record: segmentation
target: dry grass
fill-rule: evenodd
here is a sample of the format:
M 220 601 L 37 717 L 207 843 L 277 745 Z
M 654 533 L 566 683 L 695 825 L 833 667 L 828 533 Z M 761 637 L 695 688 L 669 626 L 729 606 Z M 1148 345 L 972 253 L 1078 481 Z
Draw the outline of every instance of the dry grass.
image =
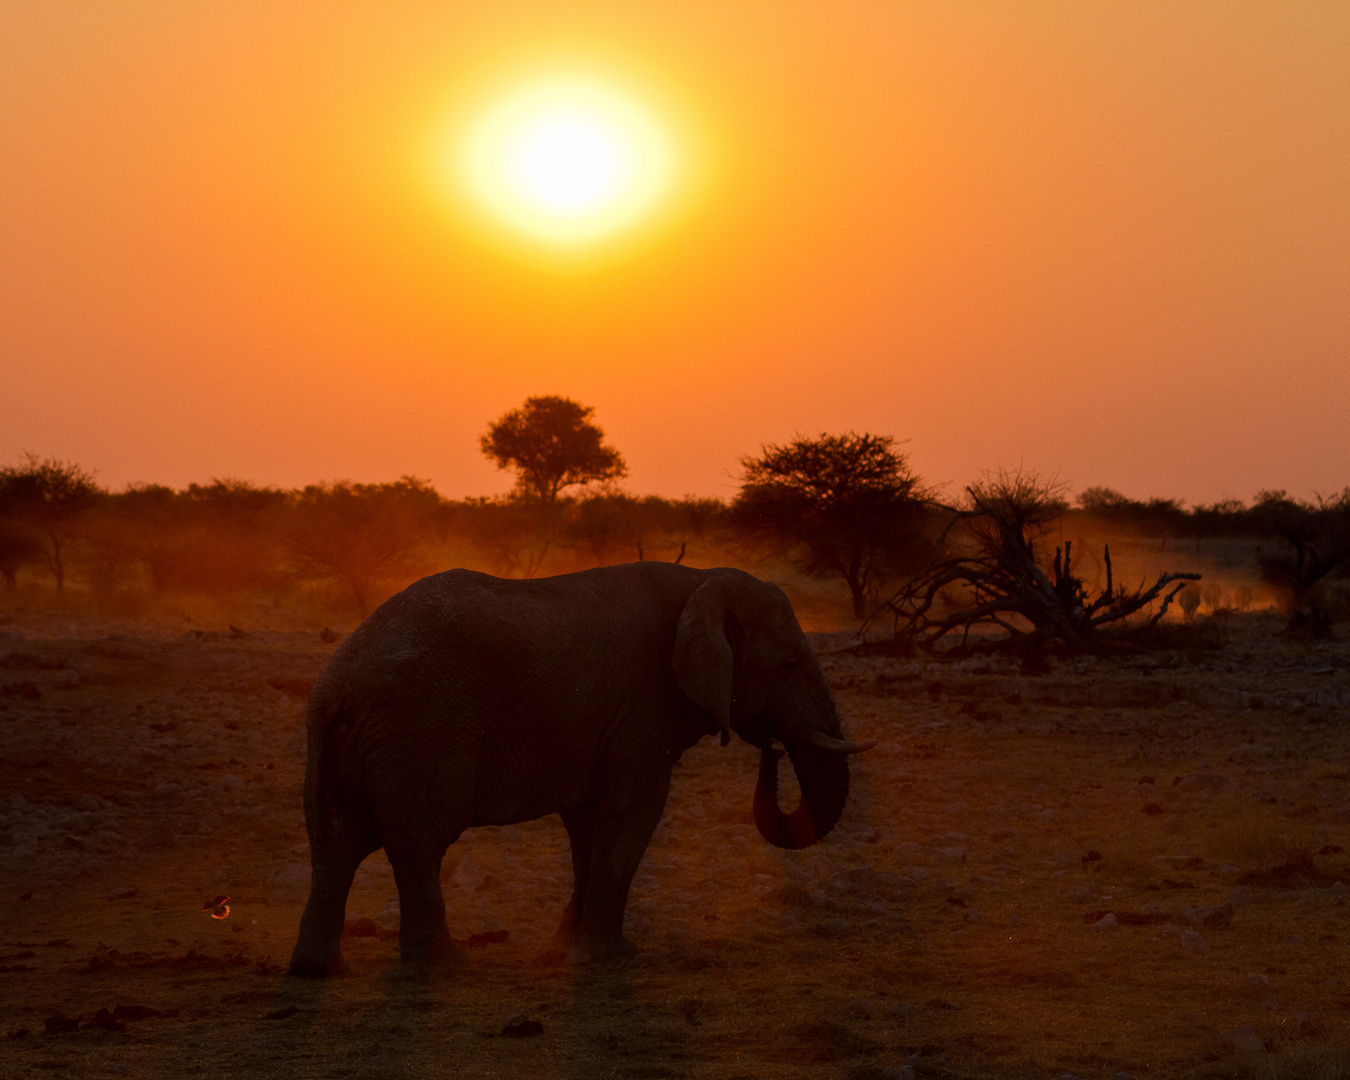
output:
M 1350 1051 L 1345 1046 L 1323 1042 L 1296 1042 L 1288 1046 L 1279 1048 L 1267 1055 L 1254 1055 L 1244 1063 L 1249 1071 L 1245 1074 L 1255 1080 L 1350 1080 Z
M 145 1077 L 313 1078 L 502 1077 L 877 1080 L 918 1054 L 919 1075 L 976 1080 L 1132 1074 L 1143 1079 L 1344 1077 L 1350 1037 L 1350 899 L 1316 886 L 1349 877 L 1350 791 L 1350 708 L 1289 709 L 1296 693 L 1350 683 L 1350 647 L 1331 644 L 1304 658 L 1285 643 L 1240 639 L 1212 659 L 1141 673 L 1119 659 L 1027 677 L 953 663 L 931 673 L 917 660 L 825 656 L 849 733 L 881 744 L 858 761 L 846 819 L 825 844 L 798 854 L 765 848 L 747 822 L 756 755 L 706 739 L 679 763 L 668 809 L 634 889 L 630 935 L 649 954 L 635 962 L 581 970 L 540 961 L 571 884 L 563 833 L 554 820 L 507 830 L 474 830 L 447 858 L 447 877 L 465 857 L 501 881 L 480 889 L 446 886 L 455 936 L 509 928 L 510 941 L 473 948 L 468 972 L 422 984 L 396 977 L 396 943 L 378 936 L 347 939 L 352 976 L 316 985 L 278 975 L 294 937 L 303 889 L 284 875 L 304 859 L 300 816 L 301 706 L 273 683 L 312 677 L 329 645 L 221 639 L 184 642 L 69 622 L 59 635 L 31 635 L 20 651 L 66 658 L 66 667 L 20 673 L 44 689 L 41 701 L 0 697 L 0 811 L 10 790 L 64 814 L 86 790 L 116 803 L 117 835 L 71 833 L 109 863 L 64 876 L 82 857 L 54 830 L 48 863 L 11 861 L 0 885 L 0 1003 L 0 1076 Z M 1229 925 L 1200 926 L 1207 949 L 1189 954 L 1166 923 L 1222 902 L 1246 873 L 1285 873 L 1249 886 Z M 349 909 L 373 917 L 393 895 L 387 862 L 375 855 L 359 875 Z M 177 1012 L 100 1029 L 96 1010 L 120 1005 Z M 514 1013 L 541 1021 L 542 1037 L 497 1037 Z M 1223 1033 L 1250 1026 L 1264 1049 L 1243 1055 L 1228 1048 Z M 213 923 L 200 905 L 216 891 L 234 896 L 230 919 Z M 80 1030 L 48 1034 L 44 1020 L 83 1016 Z M 1119 916 L 1109 931 L 1087 925 L 1108 910 Z M 109 890 L 130 884 L 138 897 L 113 903 Z M 1259 690 L 1263 709 L 1242 704 Z
M 1268 812 L 1254 809 L 1240 812 L 1221 826 L 1207 845 L 1213 857 L 1244 866 L 1249 864 L 1264 865 L 1310 857 L 1317 846 L 1308 836 L 1302 835 L 1287 822 Z

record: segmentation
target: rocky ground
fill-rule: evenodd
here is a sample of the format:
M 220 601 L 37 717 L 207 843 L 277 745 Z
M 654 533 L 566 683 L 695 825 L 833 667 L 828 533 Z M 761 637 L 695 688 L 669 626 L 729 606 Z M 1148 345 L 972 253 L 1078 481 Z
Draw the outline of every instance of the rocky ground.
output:
M 0 617 L 0 1076 L 415 1077 L 1037 1077 L 1350 1076 L 1350 907 L 1350 646 L 1286 642 L 1273 616 L 1235 617 L 1221 647 L 1024 666 L 1013 660 L 915 661 L 832 653 L 841 638 L 818 639 L 850 736 L 881 741 L 857 762 L 853 795 L 842 825 L 821 845 L 798 854 L 767 848 L 749 822 L 756 752 L 706 739 L 678 765 L 669 807 L 635 884 L 628 934 L 645 951 L 630 963 L 577 969 L 544 962 L 544 947 L 571 887 L 565 836 L 557 819 L 473 831 L 449 852 L 443 877 L 453 933 L 470 947 L 472 970 L 425 984 L 396 973 L 397 892 L 382 854 L 366 861 L 349 904 L 351 977 L 319 983 L 283 977 L 308 879 L 301 797 L 304 695 L 333 646 L 314 632 L 184 632 L 157 624 L 20 614 Z

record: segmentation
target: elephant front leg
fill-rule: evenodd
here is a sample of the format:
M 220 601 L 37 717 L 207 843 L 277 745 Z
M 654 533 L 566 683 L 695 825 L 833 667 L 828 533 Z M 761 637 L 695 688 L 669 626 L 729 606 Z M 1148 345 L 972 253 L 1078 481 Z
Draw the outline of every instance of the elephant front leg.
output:
M 664 809 L 670 776 L 668 772 L 644 785 L 635 786 L 626 798 L 601 799 L 592 836 L 590 869 L 576 942 L 568 955 L 571 962 L 582 963 L 629 957 L 638 951 L 624 937 L 622 931 L 625 909 L 633 877 Z

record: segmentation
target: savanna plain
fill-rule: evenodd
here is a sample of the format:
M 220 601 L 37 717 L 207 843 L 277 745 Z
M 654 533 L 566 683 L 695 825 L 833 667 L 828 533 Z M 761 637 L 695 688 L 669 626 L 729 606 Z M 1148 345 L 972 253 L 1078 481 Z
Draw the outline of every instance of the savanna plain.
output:
M 1274 612 L 1201 612 L 1176 647 L 1098 655 L 911 657 L 858 650 L 850 632 L 811 635 L 851 737 L 880 743 L 854 761 L 852 793 L 841 825 L 819 845 L 796 853 L 766 846 L 750 820 L 757 752 L 704 739 L 677 765 L 669 805 L 633 886 L 626 932 L 642 951 L 631 961 L 581 968 L 558 962 L 547 947 L 572 885 L 566 837 L 557 819 L 469 831 L 447 854 L 442 873 L 452 934 L 468 947 L 470 968 L 426 982 L 397 971 L 397 891 L 382 852 L 366 860 L 350 898 L 344 949 L 352 974 L 318 982 L 284 975 L 309 880 L 302 798 L 305 695 L 339 635 L 321 629 L 188 628 L 167 617 L 11 610 L 0 616 L 0 833 L 7 839 L 0 889 L 0 1075 L 90 1077 L 813 1077 L 864 1080 L 910 1077 L 1337 1077 L 1350 1068 L 1350 907 L 1350 649 L 1342 626 L 1328 639 L 1294 641 Z M 783 768 L 783 805 L 795 805 L 790 769 Z

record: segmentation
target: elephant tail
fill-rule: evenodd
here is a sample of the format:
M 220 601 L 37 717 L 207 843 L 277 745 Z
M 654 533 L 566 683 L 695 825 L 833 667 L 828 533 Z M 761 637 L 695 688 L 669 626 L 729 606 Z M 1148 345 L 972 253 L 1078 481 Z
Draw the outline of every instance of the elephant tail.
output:
M 341 702 L 316 686 L 309 699 L 307 707 L 307 754 L 303 798 L 308 836 L 312 851 L 323 848 L 335 824 L 333 789 L 335 779 L 332 740 L 332 734 L 338 718 Z

